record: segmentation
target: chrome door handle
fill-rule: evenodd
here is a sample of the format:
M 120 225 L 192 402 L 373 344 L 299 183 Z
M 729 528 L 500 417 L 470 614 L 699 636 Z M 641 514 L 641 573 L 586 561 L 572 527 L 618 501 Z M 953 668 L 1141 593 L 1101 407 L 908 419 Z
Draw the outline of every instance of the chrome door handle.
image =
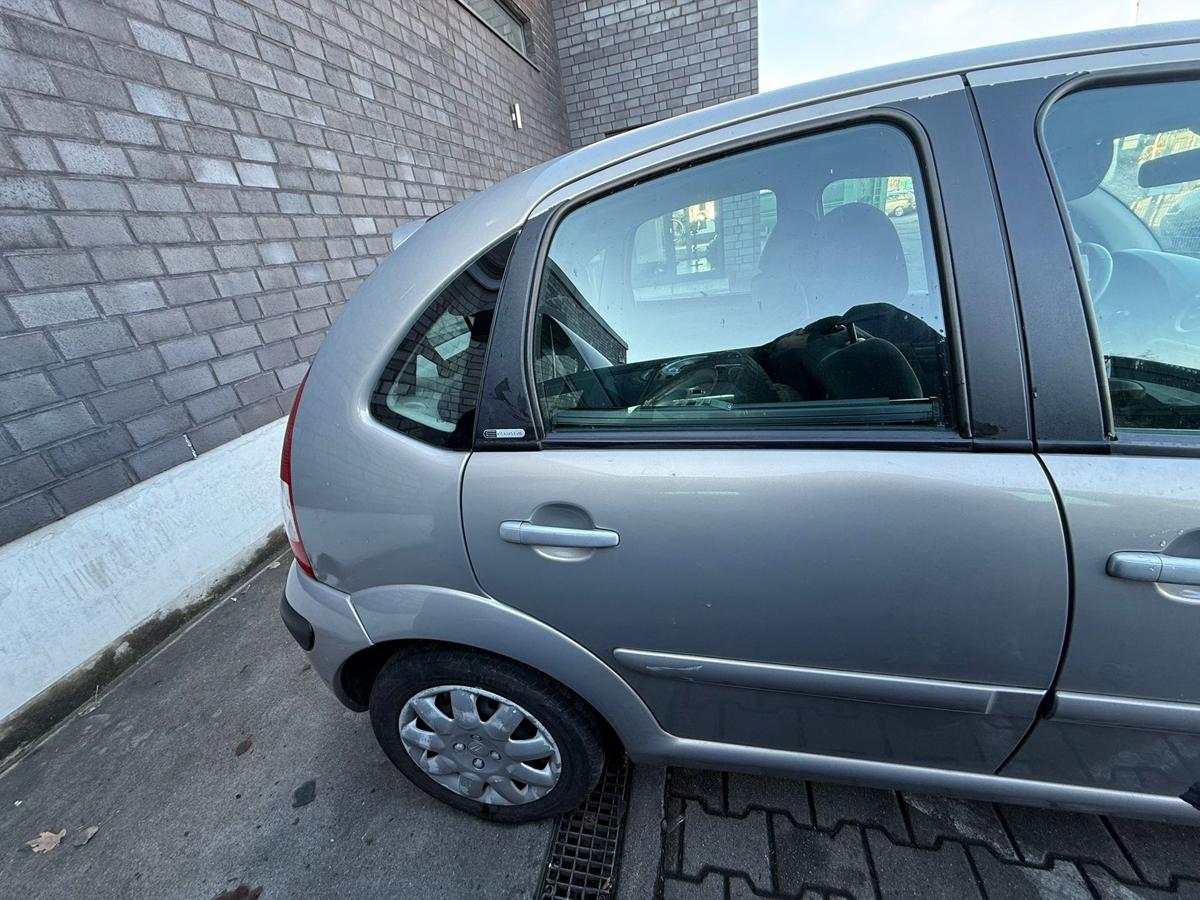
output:
M 1106 569 L 1108 574 L 1115 577 L 1139 581 L 1195 585 L 1200 585 L 1200 559 L 1148 552 L 1136 551 L 1117 551 L 1108 558 Z
M 604 548 L 617 546 L 619 542 L 618 532 L 604 529 L 583 529 L 553 526 L 542 526 L 526 521 L 510 520 L 500 523 L 499 532 L 502 539 L 511 543 L 530 545 L 581 548 Z

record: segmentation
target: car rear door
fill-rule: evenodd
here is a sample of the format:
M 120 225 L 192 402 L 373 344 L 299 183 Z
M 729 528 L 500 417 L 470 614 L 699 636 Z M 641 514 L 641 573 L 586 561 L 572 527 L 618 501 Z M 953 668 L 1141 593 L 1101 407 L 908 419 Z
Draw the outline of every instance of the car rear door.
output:
M 462 503 L 468 552 L 483 591 L 563 631 L 617 670 L 643 697 L 665 731 L 680 737 L 983 772 L 995 772 L 1028 731 L 1058 665 L 1068 616 L 1065 539 L 1050 484 L 1031 450 L 1026 385 L 1015 307 L 991 184 L 962 80 L 947 78 L 766 116 L 645 154 L 567 187 L 548 199 L 522 231 L 510 262 L 489 349 L 474 452 L 465 467 Z M 889 220 L 887 190 L 913 190 L 918 210 Z
M 1071 549 L 1073 585 L 1071 627 L 1063 665 L 1054 685 L 1052 706 L 1002 774 L 1156 794 L 1200 796 L 1200 679 L 1195 661 L 1200 625 L 1200 279 L 1200 231 L 1177 227 L 1200 190 L 1200 143 L 1193 118 L 1200 101 L 1200 56 L 1195 45 L 1123 52 L 972 74 L 971 79 L 990 149 L 1012 246 L 1034 386 L 1037 448 L 1061 498 Z

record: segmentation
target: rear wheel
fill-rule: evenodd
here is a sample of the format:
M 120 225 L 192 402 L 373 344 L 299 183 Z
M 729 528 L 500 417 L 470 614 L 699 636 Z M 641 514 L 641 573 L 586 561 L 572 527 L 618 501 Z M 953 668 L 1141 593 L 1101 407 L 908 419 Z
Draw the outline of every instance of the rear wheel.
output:
M 598 779 L 605 761 L 600 728 L 595 715 L 560 685 L 540 673 L 510 661 L 468 651 L 426 650 L 396 654 L 382 669 L 373 686 L 370 699 L 371 720 L 378 741 L 393 763 L 418 787 L 447 804 L 487 819 L 506 822 L 529 822 L 572 809 L 586 797 Z

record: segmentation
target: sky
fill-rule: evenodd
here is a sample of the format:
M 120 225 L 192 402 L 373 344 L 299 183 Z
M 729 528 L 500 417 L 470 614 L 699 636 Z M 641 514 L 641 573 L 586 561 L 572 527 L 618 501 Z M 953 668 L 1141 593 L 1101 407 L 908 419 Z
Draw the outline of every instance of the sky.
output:
M 1200 0 L 1054 0 L 759 0 L 759 91 L 764 91 L 839 73 L 968 48 L 1052 35 L 1132 25 L 1137 8 L 1137 24 L 1200 18 Z

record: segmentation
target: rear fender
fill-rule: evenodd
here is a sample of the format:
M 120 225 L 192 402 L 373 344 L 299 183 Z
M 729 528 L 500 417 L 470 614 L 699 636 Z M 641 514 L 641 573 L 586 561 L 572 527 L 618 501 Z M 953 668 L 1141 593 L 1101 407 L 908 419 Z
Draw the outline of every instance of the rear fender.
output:
M 438 587 L 421 585 L 390 585 L 365 589 L 351 594 L 350 601 L 372 643 L 400 640 L 432 640 L 473 647 L 513 659 L 550 676 L 584 699 L 604 718 L 634 757 L 639 749 L 657 743 L 664 735 L 651 712 L 624 679 L 591 652 L 562 633 L 517 610 L 486 597 Z

